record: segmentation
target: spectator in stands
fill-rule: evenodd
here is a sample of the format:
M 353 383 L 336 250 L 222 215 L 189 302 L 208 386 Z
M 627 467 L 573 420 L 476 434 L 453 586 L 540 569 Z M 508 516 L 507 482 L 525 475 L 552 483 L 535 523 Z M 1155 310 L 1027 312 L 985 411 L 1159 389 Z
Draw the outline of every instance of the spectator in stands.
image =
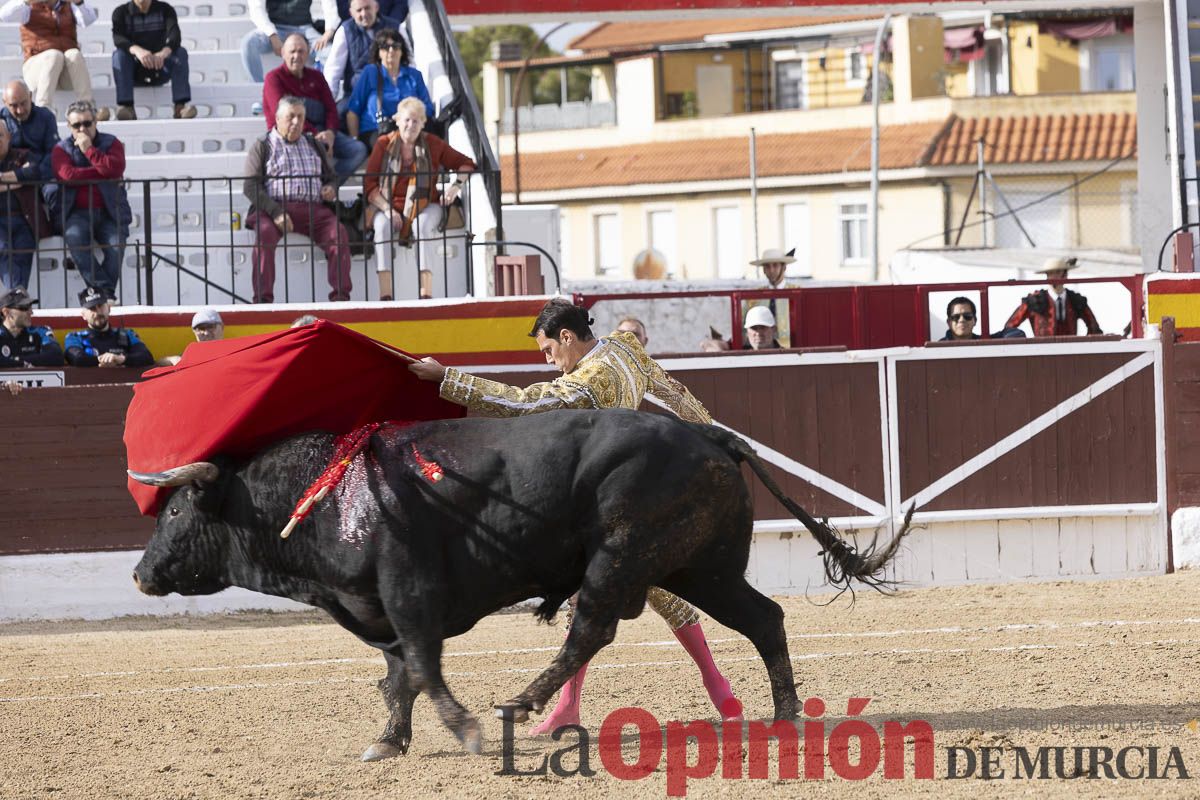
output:
M 307 314 L 296 318 L 289 327 L 294 328 L 302 327 L 317 322 L 319 318 L 316 316 L 311 314 Z
M 947 331 L 940 341 L 976 340 L 981 338 L 974 330 L 978 317 L 975 303 L 969 298 L 960 296 L 952 299 L 947 306 Z
M 349 242 L 347 232 L 334 214 L 323 202 L 331 202 L 336 198 L 335 175 L 328 152 L 312 135 L 304 131 L 305 103 L 298 97 L 284 97 L 279 102 L 275 115 L 276 125 L 269 133 L 257 140 L 247 155 L 244 192 L 253 205 L 246 222 L 257 234 L 254 256 L 253 287 L 254 303 L 273 303 L 275 248 L 284 234 L 294 231 L 308 236 L 321 247 L 327 258 L 327 275 L 331 288 L 329 300 L 348 300 L 351 291 Z
M 324 60 L 324 75 L 335 98 L 341 101 L 339 110 L 344 111 L 352 91 L 355 79 L 370 62 L 372 43 L 377 34 L 383 30 L 399 30 L 401 22 L 397 19 L 379 14 L 379 3 L 375 0 L 351 0 L 349 7 L 350 18 L 341 23 L 334 34 L 329 50 Z
M 368 203 L 367 220 L 373 227 L 381 300 L 391 300 L 396 293 L 407 298 L 417 297 L 419 293 L 418 266 L 413 243 L 434 235 L 443 215 L 443 207 L 453 202 L 460 194 L 463 176 L 476 168 L 471 159 L 455 150 L 437 136 L 422 132 L 426 118 L 426 105 L 420 100 L 411 96 L 400 101 L 394 117 L 397 128 L 396 132 L 379 137 L 368 161 L 364 183 L 364 193 Z M 459 174 L 445 192 L 439 192 L 435 177 L 444 169 L 454 170 Z M 393 286 L 394 251 L 399 251 L 399 282 Z M 410 179 L 414 187 L 409 190 Z
M 368 154 L 366 145 L 339 130 L 338 110 L 328 84 L 320 71 L 306 66 L 309 50 L 308 42 L 300 34 L 290 34 L 285 41 L 282 52 L 284 63 L 266 75 L 263 91 L 263 107 L 272 128 L 280 99 L 287 96 L 301 98 L 305 107 L 305 132 L 313 135 L 331 156 L 339 184 L 352 174 L 366 159 Z
M 327 31 L 323 35 L 314 27 L 309 0 L 248 0 L 248 15 L 256 28 L 244 36 L 240 46 L 244 68 L 250 80 L 255 83 L 264 83 L 262 56 L 271 53 L 282 56 L 282 47 L 287 36 L 294 33 L 302 35 L 315 52 L 325 49 L 332 37 L 339 20 L 335 0 L 322 0 L 322 11 Z
M 88 286 L 79 293 L 83 319 L 87 324 L 87 328 L 68 334 L 65 340 L 66 360 L 69 365 L 85 367 L 147 367 L 155 362 L 152 354 L 133 329 L 110 326 L 110 306 L 105 292 L 97 287 Z
M 408 8 L 408 0 L 382 0 L 378 4 L 378 14 L 397 21 L 397 27 L 404 22 L 407 16 Z M 353 18 L 353 0 L 336 0 L 338 16 L 340 21 L 345 21 Z
M 112 55 L 112 66 L 118 106 L 117 120 L 133 120 L 137 118 L 133 103 L 134 85 L 159 86 L 171 82 L 175 119 L 189 119 L 196 116 L 196 108 L 190 104 L 191 98 L 187 50 L 181 46 L 181 34 L 175 10 L 170 4 L 159 0 L 130 0 L 114 9 L 111 16 L 115 49 Z
M 28 151 L 28 161 L 15 170 L 0 172 L 0 182 L 6 183 L 48 180 L 52 177 L 51 153 L 59 140 L 57 124 L 54 113 L 47 108 L 34 104 L 29 88 L 23 80 L 15 79 L 6 84 L 3 95 L 4 108 L 0 110 L 0 115 L 11 136 L 10 147 Z
M 52 153 L 52 168 L 61 185 L 51 208 L 51 221 L 62 226 L 64 238 L 81 275 L 87 284 L 101 290 L 109 302 L 115 302 L 126 240 L 132 216 L 124 184 L 125 156 L 123 145 L 115 136 L 97 131 L 95 106 L 89 101 L 75 101 L 66 111 L 70 135 L 59 142 Z M 102 259 L 94 259 L 93 248 L 97 245 L 101 249 Z
M 31 326 L 31 309 L 35 302 L 23 289 L 12 289 L 0 298 L 0 368 L 45 367 L 60 366 L 64 363 L 63 352 L 48 326 Z
M 77 100 L 93 101 L 92 86 L 85 59 L 78 42 L 78 29 L 91 25 L 98 18 L 98 11 L 86 0 L 8 0 L 0 8 L 0 22 L 18 23 L 24 60 L 22 68 L 23 77 L 33 93 L 35 103 L 40 106 L 50 105 L 57 89 L 73 91 Z M 110 117 L 106 107 L 97 117 L 103 121 Z
M 744 317 L 744 327 L 746 334 L 746 340 L 741 349 L 765 350 L 770 349 L 779 349 L 781 345 L 776 338 L 776 321 L 774 316 L 766 305 L 751 307 Z
M 1077 267 L 1077 258 L 1049 258 L 1039 272 L 1046 275 L 1048 287 L 1027 295 L 1005 324 L 1005 330 L 1018 328 L 1024 320 L 1028 320 L 1035 337 L 1056 336 L 1072 336 L 1077 334 L 1079 321 L 1083 321 L 1088 335 L 1103 335 L 1102 331 L 1084 296 L 1065 287 L 1067 273 Z
M 626 317 L 621 320 L 616 328 L 617 332 L 632 332 L 644 349 L 648 342 L 645 324 L 636 318 L 630 317 Z
M 0 182 L 0 283 L 9 288 L 27 288 L 32 268 L 33 259 L 39 239 L 50 234 L 45 204 L 41 199 L 35 186 Z M 7 125 L 0 125 L 0 173 L 13 174 L 31 161 L 28 151 L 15 149 L 10 146 L 11 137 Z
M 392 119 L 397 113 L 398 105 L 404 98 L 415 97 L 421 102 L 426 120 L 434 112 L 421 72 L 408 65 L 410 57 L 406 41 L 397 30 L 381 30 L 375 37 L 370 49 L 369 58 L 370 64 L 358 75 L 346 111 L 346 125 L 349 135 L 358 137 L 373 147 L 375 137 L 395 131 Z

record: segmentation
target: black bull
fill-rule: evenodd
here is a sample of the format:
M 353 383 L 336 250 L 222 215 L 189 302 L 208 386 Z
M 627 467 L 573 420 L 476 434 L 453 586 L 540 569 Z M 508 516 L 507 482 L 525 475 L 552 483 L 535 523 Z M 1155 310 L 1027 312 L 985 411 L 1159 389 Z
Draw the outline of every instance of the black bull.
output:
M 738 464 L 745 461 L 822 545 L 829 582 L 844 588 L 854 578 L 876 587 L 902 536 L 881 550 L 858 553 L 783 494 L 743 439 L 715 427 L 684 423 L 663 415 L 609 410 L 556 412 L 515 419 L 463 419 L 384 428 L 374 434 L 339 486 L 286 541 L 279 534 L 295 503 L 332 457 L 334 436 L 316 433 L 289 438 L 242 464 L 199 463 L 136 479 L 158 485 L 180 485 L 160 509 L 155 533 L 134 572 L 134 581 L 146 594 L 210 594 L 234 585 L 324 608 L 336 622 L 384 653 L 389 672 L 380 685 L 390 716 L 383 735 L 363 756 L 372 760 L 408 751 L 412 704 L 420 692 L 428 694 L 443 722 L 472 753 L 482 748 L 479 723 L 450 693 L 441 673 L 442 640 L 465 632 L 484 616 L 529 597 L 542 597 L 538 615 L 549 620 L 567 597 L 579 591 L 574 624 L 550 666 L 496 713 L 519 721 L 542 708 L 565 681 L 614 638 L 618 623 L 642 612 L 648 587 L 660 585 L 752 641 L 769 670 L 776 719 L 793 718 L 799 712 L 780 607 L 745 581 L 753 522 L 751 499 Z M 435 482 L 432 463 L 445 475 Z

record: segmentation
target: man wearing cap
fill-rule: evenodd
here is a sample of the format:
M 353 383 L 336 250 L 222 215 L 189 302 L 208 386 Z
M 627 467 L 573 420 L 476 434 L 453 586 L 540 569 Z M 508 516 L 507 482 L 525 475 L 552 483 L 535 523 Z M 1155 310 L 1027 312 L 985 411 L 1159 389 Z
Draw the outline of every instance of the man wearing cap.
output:
M 110 308 L 106 295 L 96 287 L 88 286 L 79 295 L 83 318 L 87 324 L 87 328 L 68 334 L 65 340 L 66 360 L 71 366 L 92 367 L 146 367 L 154 363 L 154 359 L 146 345 L 138 337 L 133 329 L 110 326 L 109 314 Z
M 0 297 L 0 368 L 46 367 L 61 366 L 64 362 L 63 351 L 53 336 L 51 329 L 46 326 L 31 326 L 31 309 L 35 301 L 22 289 L 17 287 Z
M 746 337 L 742 349 L 747 350 L 781 349 L 781 345 L 777 339 L 776 319 L 767 306 L 760 305 L 749 308 L 744 319 L 744 326 Z
M 1085 323 L 1087 335 L 1102 335 L 1103 332 L 1090 308 L 1086 297 L 1065 287 L 1067 273 L 1077 267 L 1077 258 L 1049 258 L 1039 272 L 1046 275 L 1048 286 L 1024 297 L 1021 304 L 1013 313 L 1005 324 L 1005 330 L 1017 328 L 1027 319 L 1035 337 L 1060 336 L 1076 336 L 1079 320 Z
M 224 330 L 223 319 L 217 311 L 211 308 L 206 308 L 196 312 L 192 319 L 191 326 L 197 342 L 220 340 L 224 338 Z
M 797 262 L 793 250 L 785 252 L 781 249 L 769 248 L 762 252 L 761 257 L 749 263 L 761 268 L 770 289 L 795 288 L 795 284 L 785 281 L 787 265 Z M 790 344 L 788 300 L 784 298 L 771 298 L 765 304 L 776 321 L 775 337 Z

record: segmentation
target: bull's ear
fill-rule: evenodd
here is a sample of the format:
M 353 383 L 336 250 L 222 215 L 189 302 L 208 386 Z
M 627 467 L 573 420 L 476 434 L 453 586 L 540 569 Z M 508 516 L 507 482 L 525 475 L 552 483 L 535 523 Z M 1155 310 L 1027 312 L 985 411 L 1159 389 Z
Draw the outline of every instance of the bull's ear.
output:
M 210 462 L 197 462 L 154 473 L 145 473 L 128 470 L 129 476 L 141 483 L 149 485 L 163 487 L 180 486 L 192 483 L 200 489 L 202 484 L 214 482 L 220 476 L 220 469 L 214 464 Z

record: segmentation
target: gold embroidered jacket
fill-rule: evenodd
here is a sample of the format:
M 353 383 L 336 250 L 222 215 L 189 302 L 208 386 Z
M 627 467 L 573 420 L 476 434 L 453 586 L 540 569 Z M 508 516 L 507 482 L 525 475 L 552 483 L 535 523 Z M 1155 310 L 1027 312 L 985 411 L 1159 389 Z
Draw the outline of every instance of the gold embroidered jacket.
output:
M 704 406 L 680 383 L 667 374 L 645 351 L 632 333 L 622 331 L 598 339 L 595 347 L 581 359 L 573 370 L 552 381 L 534 384 L 524 389 L 470 375 L 449 367 L 440 386 L 440 396 L 486 416 L 507 417 L 560 409 L 638 408 L 647 392 L 659 399 L 678 416 L 687 421 L 709 424 L 711 418 Z

